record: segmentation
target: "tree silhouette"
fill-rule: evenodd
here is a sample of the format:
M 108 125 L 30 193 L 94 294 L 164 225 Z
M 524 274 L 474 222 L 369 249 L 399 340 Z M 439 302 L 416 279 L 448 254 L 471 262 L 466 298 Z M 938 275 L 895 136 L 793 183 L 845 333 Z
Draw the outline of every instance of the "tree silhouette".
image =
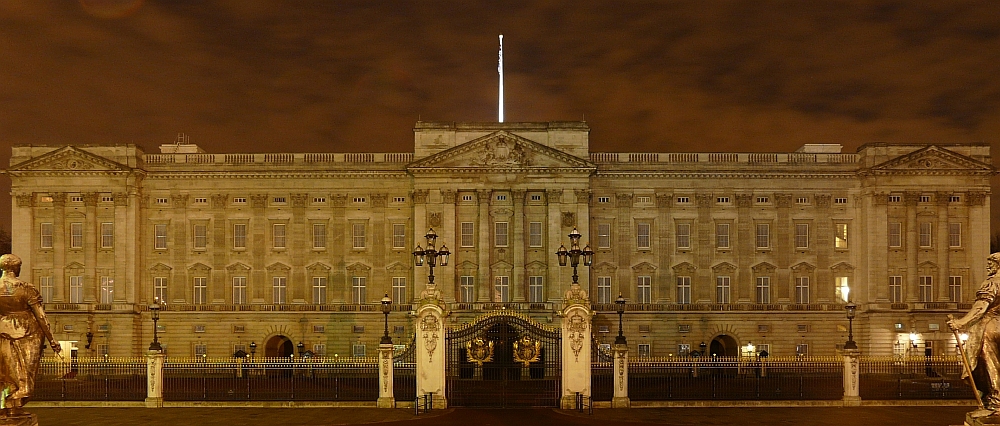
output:
M 12 245 L 11 235 L 6 230 L 0 229 L 0 255 L 5 254 L 11 253 Z

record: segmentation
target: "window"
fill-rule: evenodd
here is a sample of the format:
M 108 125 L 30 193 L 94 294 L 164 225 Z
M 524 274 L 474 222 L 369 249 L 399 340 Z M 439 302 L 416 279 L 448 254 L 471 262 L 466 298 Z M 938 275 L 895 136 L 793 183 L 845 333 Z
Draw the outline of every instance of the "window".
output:
M 809 204 L 809 198 L 807 197 L 799 197 L 796 199 L 796 203 L 799 204 Z
M 366 303 L 366 277 L 352 277 L 352 303 L 357 304 L 361 304 Z
M 730 285 L 731 281 L 729 276 L 716 276 L 716 304 L 729 304 L 730 302 L 731 289 Z
M 542 247 L 542 222 L 529 222 L 529 247 Z
M 246 249 L 246 236 L 247 224 L 234 224 L 233 239 L 233 249 Z
M 639 249 L 650 249 L 650 223 L 637 223 L 636 227 L 637 247 Z
M 54 291 L 53 282 L 52 276 L 41 276 L 39 283 L 41 296 L 44 303 L 51 303 L 53 300 Z
M 470 303 L 474 301 L 474 276 L 460 276 L 460 302 L 466 303 Z
M 409 300 L 407 298 L 406 285 L 406 277 L 392 277 L 392 291 L 391 296 L 394 303 L 405 303 Z
M 494 302 L 509 302 L 509 276 L 496 276 L 494 283 Z
M 897 203 L 901 202 L 901 196 L 899 195 L 889 195 L 888 198 L 888 202 L 891 203 Z
M 272 203 L 278 204 L 282 204 L 286 203 L 286 197 L 273 197 L 272 199 Z
M 354 223 L 352 226 L 352 240 L 353 242 L 352 247 L 355 249 L 364 249 L 366 246 L 365 223 Z
M 949 223 L 949 247 L 961 247 L 961 223 Z
M 611 225 L 608 223 L 599 223 L 598 226 L 598 249 L 607 249 L 611 247 L 611 235 L 610 237 Z
M 848 249 L 848 223 L 834 223 L 835 233 L 835 249 Z
M 153 291 L 153 295 L 154 299 L 158 300 L 162 303 L 167 302 L 167 277 L 155 277 L 154 280 Z
M 326 304 L 327 288 L 327 277 L 321 277 L 317 276 L 312 278 L 312 298 L 313 304 Z
M 474 222 L 461 222 L 460 227 L 460 247 L 474 247 L 474 235 L 475 229 Z
M 902 298 L 902 276 L 889 276 L 889 299 L 890 303 L 901 303 L 903 299 Z
M 902 247 L 901 230 L 901 223 L 897 222 L 890 222 L 888 225 L 888 243 L 889 247 Z
M 247 277 L 243 276 L 237 276 L 233 278 L 233 304 L 243 304 L 247 303 Z
M 156 203 L 159 204 L 168 204 L 169 200 L 168 198 L 160 197 L 158 198 L 156 198 Z
M 719 249 L 725 249 L 730 248 L 729 234 L 730 228 L 729 223 L 720 223 L 716 225 L 716 247 Z
M 106 222 L 101 224 L 101 248 L 105 248 L 105 249 L 114 247 L 114 224 Z
M 795 224 L 795 247 L 798 249 L 807 249 L 809 246 L 809 224 Z
M 40 223 L 40 248 L 52 248 L 53 242 L 53 223 Z
M 83 223 L 70 223 L 70 248 L 82 248 L 83 244 Z
M 193 304 L 203 304 L 207 303 L 207 277 L 194 277 L 193 288 Z
M 499 201 L 506 201 L 508 198 L 506 194 L 498 194 L 500 195 L 496 195 L 496 200 Z
M 837 303 L 847 303 L 850 298 L 850 292 L 849 281 L 848 277 L 844 276 L 835 277 L 835 295 Z
M 681 356 L 687 356 L 691 353 L 691 348 L 690 344 L 678 344 L 678 355 Z
M 677 282 L 677 304 L 691 304 L 691 276 L 678 276 L 676 280 Z
M 598 276 L 597 279 L 597 303 L 607 304 L 608 303 L 612 303 L 611 276 Z
M 730 203 L 730 197 L 723 196 L 721 197 L 717 197 L 717 198 L 716 202 L 721 204 Z
M 541 303 L 545 300 L 543 292 L 543 276 L 529 276 L 528 283 L 529 302 L 536 303 Z
M 326 203 L 326 197 L 314 197 L 312 201 L 315 204 L 322 204 Z
M 194 203 L 199 204 L 206 204 L 208 201 L 208 199 L 203 197 L 198 197 L 200 198 L 194 198 Z
M 406 248 L 406 224 L 392 224 L 392 247 L 395 249 L 402 249 Z
M 955 195 L 953 195 L 949 197 L 949 202 L 955 203 L 960 202 L 961 202 L 961 196 Z
M 919 247 L 930 247 L 932 243 L 932 230 L 933 224 L 930 222 L 921 222 L 919 225 Z
M 675 241 L 678 249 L 691 249 L 690 238 L 691 225 L 688 223 L 678 223 L 676 226 Z
M 272 228 L 272 236 L 273 248 L 278 249 L 284 249 L 286 246 L 286 224 L 274 224 Z
M 764 223 L 760 223 L 756 225 L 756 238 L 755 240 L 756 248 L 761 249 L 765 249 L 770 247 L 769 232 L 769 224 Z
M 834 204 L 847 204 L 849 198 L 843 197 L 840 198 L 834 198 Z
M 286 304 L 287 286 L 287 277 L 272 277 L 272 303 L 277 304 Z
M 462 195 L 462 201 L 473 201 L 473 196 L 471 195 Z
M 648 304 L 651 303 L 651 276 L 637 276 L 637 284 L 636 303 Z
M 770 292 L 770 276 L 761 276 L 756 278 L 756 303 L 761 304 L 767 304 L 771 303 Z
M 919 276 L 919 292 L 920 302 L 929 302 L 933 301 L 933 283 L 932 276 Z
M 97 352 L 98 356 L 103 357 L 108 357 L 110 352 L 109 351 L 110 344 L 97 344 Z
M 207 357 L 207 345 L 205 344 L 195 344 L 195 356 L 203 358 Z M 204 333 L 204 330 L 200 331 Z
M 193 238 L 193 247 L 196 249 L 205 249 L 207 246 L 207 226 L 202 224 L 198 224 L 193 227 L 194 240 Z
M 114 282 L 113 277 L 103 276 L 101 277 L 100 298 L 100 303 L 105 304 L 109 304 L 113 303 Z
M 962 276 L 949 276 L 949 300 L 952 302 L 962 302 Z
M 398 203 L 403 203 L 407 200 L 406 199 L 405 197 L 394 197 L 393 200 L 393 202 Z
M 796 355 L 799 356 L 808 356 L 809 352 L 809 346 L 810 345 L 802 343 L 804 344 L 797 344 L 796 347 Z
M 155 224 L 154 227 L 154 250 L 163 250 L 167 249 L 167 224 Z
M 75 196 L 70 196 L 70 201 L 73 202 L 83 202 L 83 196 L 81 195 L 73 195 Z
M 756 198 L 756 202 L 759 204 L 764 204 L 769 203 L 769 197 L 764 196 L 760 196 Z
M 508 247 L 508 222 L 495 222 L 495 247 Z
M 352 355 L 355 357 L 365 357 L 366 355 L 366 347 L 364 344 L 356 343 L 352 345 Z
M 234 197 L 233 199 L 233 203 L 236 204 L 245 204 L 247 201 L 248 200 L 244 197 Z
M 650 344 L 638 344 L 638 357 L 641 358 L 648 358 L 651 356 L 650 353 Z
M 326 344 L 313 344 L 313 353 L 317 356 L 326 356 L 327 352 L 327 348 Z
M 610 197 L 598 197 L 598 203 L 609 203 L 610 201 Z
M 931 197 L 928 195 L 920 195 L 919 198 L 919 202 L 923 203 L 927 203 L 931 202 Z
M 637 196 L 636 199 L 636 203 L 644 204 L 645 203 L 650 203 L 651 201 L 651 197 L 649 196 Z
M 312 238 L 313 242 L 313 249 L 325 249 L 327 242 L 326 224 L 319 223 L 315 223 L 313 226 Z
M 366 198 L 364 197 L 354 197 L 353 200 L 353 202 L 358 204 L 362 204 L 366 202 Z
M 809 277 L 795 277 L 795 304 L 806 304 L 810 303 L 810 296 Z
M 676 198 L 676 202 L 680 204 L 685 204 L 690 203 L 690 197 L 685 197 L 687 196 L 683 197 L 678 197 Z

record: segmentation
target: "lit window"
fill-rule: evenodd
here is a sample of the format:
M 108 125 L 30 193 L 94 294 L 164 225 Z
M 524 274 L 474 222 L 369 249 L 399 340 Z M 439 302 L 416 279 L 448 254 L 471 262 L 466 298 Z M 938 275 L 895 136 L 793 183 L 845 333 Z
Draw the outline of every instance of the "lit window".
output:
M 608 303 L 612 303 L 611 290 L 611 276 L 598 276 L 597 279 L 597 303 L 607 304 Z
M 848 223 L 835 223 L 835 249 L 848 249 Z
M 731 288 L 731 280 L 729 276 L 716 276 L 716 304 L 730 304 Z
M 474 276 L 460 276 L 460 302 L 466 303 L 470 303 L 475 300 L 474 291 Z
M 500 302 L 505 303 L 510 301 L 509 286 L 509 276 L 495 276 L 494 279 L 494 302 Z
M 850 290 L 849 281 L 848 277 L 844 276 L 835 277 L 835 293 L 836 299 L 838 303 L 847 303 L 850 299 Z
M 539 303 L 544 302 L 545 298 L 543 292 L 543 276 L 529 276 L 528 282 L 529 300 L 527 301 L 534 303 Z

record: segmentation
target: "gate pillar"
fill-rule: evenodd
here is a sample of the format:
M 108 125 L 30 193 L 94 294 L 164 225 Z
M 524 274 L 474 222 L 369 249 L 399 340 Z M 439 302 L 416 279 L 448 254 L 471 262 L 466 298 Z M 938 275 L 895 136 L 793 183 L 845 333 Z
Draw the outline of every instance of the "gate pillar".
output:
M 433 408 L 446 408 L 447 404 L 446 394 L 445 331 L 445 314 L 438 297 L 423 297 L 416 313 L 416 327 L 417 332 L 416 345 L 416 394 L 418 398 L 432 394 Z
M 592 332 L 591 321 L 594 313 L 590 308 L 587 293 L 580 288 L 578 284 L 574 284 L 572 288 L 566 294 L 566 307 L 561 311 L 562 379 L 562 387 L 560 407 L 564 409 L 576 409 L 577 393 L 587 398 L 591 396 L 591 359 Z
M 861 400 L 859 390 L 859 359 L 860 351 L 848 349 L 844 351 L 843 357 L 844 367 L 843 371 L 844 381 L 844 393 L 843 400 L 845 406 L 860 406 Z
M 377 408 L 395 408 L 394 388 L 393 361 L 393 347 L 392 343 L 381 343 L 379 346 L 379 396 L 377 403 Z
M 615 355 L 614 366 L 615 370 L 614 375 L 614 392 L 612 402 L 612 408 L 630 408 L 630 400 L 628 394 L 628 354 L 629 350 L 627 344 L 614 344 L 614 357 Z

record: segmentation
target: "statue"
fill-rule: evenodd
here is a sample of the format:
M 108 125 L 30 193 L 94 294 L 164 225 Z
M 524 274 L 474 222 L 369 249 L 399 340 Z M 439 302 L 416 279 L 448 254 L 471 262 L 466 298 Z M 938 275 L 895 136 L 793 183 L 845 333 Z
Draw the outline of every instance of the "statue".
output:
M 62 351 L 59 343 L 54 339 L 43 311 L 41 296 L 34 286 L 27 282 L 18 279 L 22 262 L 18 256 L 11 254 L 5 254 L 0 257 L 0 325 L 0 385 L 3 389 L 3 409 L 0 415 L 0 422 L 19 418 L 34 417 L 23 411 L 23 406 L 31 396 L 34 386 L 34 378 L 39 368 L 42 351 L 42 337 L 46 338 L 56 353 Z
M 963 378 L 969 377 L 979 366 L 981 371 L 972 377 L 974 388 L 977 376 L 989 381 L 985 383 L 980 382 L 984 397 L 981 402 L 985 410 L 979 410 L 972 415 L 976 417 L 987 415 L 992 416 L 1000 416 L 1000 296 L 1000 277 L 996 276 L 1000 268 L 1000 253 L 993 253 L 987 259 L 987 276 L 976 293 L 976 299 L 969 312 L 961 319 L 951 319 L 946 323 L 953 331 L 967 330 L 969 335 L 964 353 L 968 355 L 966 362 L 968 367 L 963 374 Z

